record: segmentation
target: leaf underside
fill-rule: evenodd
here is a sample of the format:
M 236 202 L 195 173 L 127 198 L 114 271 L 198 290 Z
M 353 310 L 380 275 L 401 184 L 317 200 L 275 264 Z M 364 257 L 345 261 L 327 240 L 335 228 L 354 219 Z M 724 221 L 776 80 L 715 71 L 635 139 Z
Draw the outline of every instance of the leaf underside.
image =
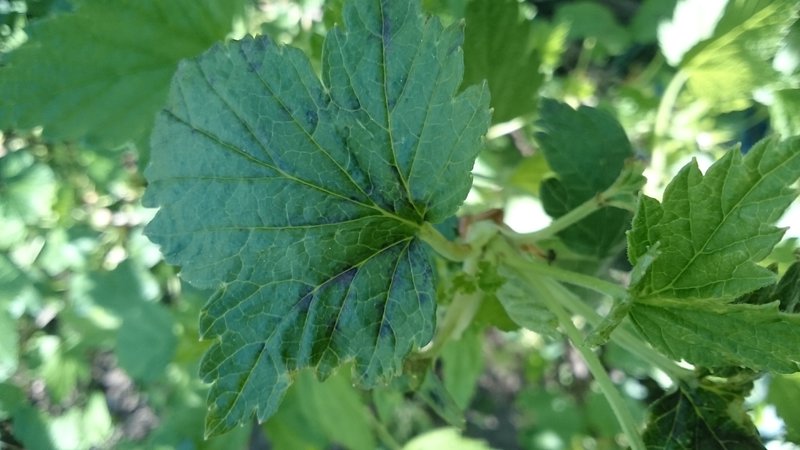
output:
M 673 358 L 708 367 L 737 366 L 788 373 L 800 370 L 800 316 L 784 306 L 794 302 L 793 282 L 780 283 L 769 299 L 759 299 L 758 304 L 734 303 L 740 298 L 775 283 L 776 277 L 772 271 L 757 264 L 769 254 L 782 237 L 784 231 L 773 225 L 797 196 L 792 184 L 800 177 L 800 137 L 781 141 L 769 139 L 757 144 L 745 157 L 737 150 L 730 151 L 703 175 L 694 163 L 685 167 L 666 188 L 663 203 L 643 196 L 629 235 L 629 256 L 634 265 L 654 244 L 659 243 L 659 253 L 638 283 L 630 287 L 636 301 L 630 317 L 646 338 L 657 348 Z
M 350 359 L 359 385 L 372 387 L 401 372 L 403 359 L 412 349 L 428 343 L 434 330 L 435 294 L 428 248 L 415 236 L 421 222 L 438 222 L 452 215 L 472 185 L 469 174 L 490 119 L 486 86 L 469 88 L 457 95 L 463 70 L 460 27 L 443 28 L 438 20 L 422 18 L 418 1 L 353 0 L 344 7 L 344 27 L 332 30 L 325 39 L 321 82 L 305 56 L 297 49 L 275 45 L 265 36 L 214 47 L 199 58 L 182 63 L 174 79 L 166 109 L 158 116 L 152 140 L 153 154 L 145 203 L 162 207 L 146 231 L 158 243 L 169 262 L 182 265 L 182 276 L 196 286 L 218 288 L 201 315 L 203 337 L 216 340 L 202 361 L 201 375 L 212 383 L 206 433 L 222 433 L 255 414 L 262 422 L 274 413 L 296 370 L 313 366 L 322 379 Z

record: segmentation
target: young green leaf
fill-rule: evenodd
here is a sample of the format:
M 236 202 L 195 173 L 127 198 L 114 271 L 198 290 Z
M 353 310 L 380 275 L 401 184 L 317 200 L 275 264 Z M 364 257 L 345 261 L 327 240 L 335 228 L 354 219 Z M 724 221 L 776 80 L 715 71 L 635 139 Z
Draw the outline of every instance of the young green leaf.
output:
M 56 14 L 31 25 L 29 42 L 10 54 L 0 73 L 0 89 L 4 93 L 0 104 L 5 115 L 0 126 L 28 128 L 41 125 L 45 126 L 45 136 L 60 139 L 88 139 L 101 146 L 116 146 L 131 140 L 145 139 L 152 126 L 153 116 L 164 103 L 170 80 L 180 59 L 197 55 L 231 31 L 234 16 L 242 12 L 242 0 L 96 0 L 89 2 L 81 2 L 74 13 Z
M 722 385 L 704 382 L 697 387 L 682 386 L 676 391 L 658 400 L 651 408 L 651 417 L 643 436 L 648 449 L 657 450 L 734 450 L 765 450 L 764 446 L 761 442 L 756 430 L 744 408 L 744 399 L 750 389 L 750 385 L 743 386 L 726 384 Z
M 742 366 L 753 369 L 789 373 L 800 370 L 800 315 L 792 314 L 796 297 L 796 270 L 789 271 L 789 278 L 777 285 L 769 299 L 752 304 L 732 302 L 775 282 L 775 274 L 767 268 L 757 265 L 781 239 L 784 231 L 772 225 L 797 195 L 791 186 L 800 175 L 800 137 L 780 142 L 774 139 L 762 141 L 744 157 L 736 150 L 730 151 L 703 176 L 694 162 L 684 168 L 665 190 L 663 204 L 643 196 L 629 236 L 629 253 L 632 263 L 642 258 L 647 250 L 658 243 L 660 252 L 639 282 L 630 287 L 636 301 L 630 317 L 642 333 L 655 347 L 674 358 L 709 367 Z
M 634 263 L 656 242 L 660 242 L 661 256 L 654 261 L 641 281 L 632 287 L 638 298 L 714 299 L 719 302 L 729 301 L 774 282 L 775 273 L 755 263 L 766 257 L 782 237 L 783 231 L 773 225 L 798 194 L 791 186 L 800 176 L 800 137 L 779 142 L 775 139 L 760 141 L 744 158 L 736 148 L 730 151 L 703 175 L 695 163 L 688 164 L 665 189 L 663 203 L 643 196 L 628 239 L 630 260 Z
M 545 77 L 540 72 L 541 60 L 538 54 L 532 51 L 531 39 L 533 31 L 531 22 L 521 18 L 519 1 L 513 0 L 473 0 L 468 5 L 466 15 L 466 36 L 464 44 L 465 71 L 464 84 L 469 85 L 487 80 L 492 93 L 493 122 L 504 122 L 536 111 L 536 94 Z
M 354 360 L 354 371 L 361 386 L 372 387 L 400 373 L 406 354 L 431 340 L 434 326 L 435 295 L 428 249 L 416 236 L 421 223 L 442 221 L 453 214 L 472 185 L 469 173 L 490 120 L 488 89 L 475 86 L 457 95 L 463 68 L 461 49 L 462 29 L 421 17 L 419 1 L 354 0 L 344 5 L 344 27 L 330 31 L 324 45 L 321 83 L 306 57 L 297 49 L 279 46 L 264 37 L 214 47 L 201 57 L 182 63 L 173 82 L 167 108 L 157 117 L 146 202 L 161 209 L 146 230 L 170 262 L 182 265 L 182 276 L 196 286 L 219 288 L 202 312 L 201 327 L 204 337 L 216 340 L 202 362 L 201 372 L 212 384 L 206 432 L 221 433 L 255 414 L 262 421 L 275 411 L 295 371 L 310 366 L 323 378 L 347 360 Z
M 540 189 L 541 199 L 546 212 L 553 217 L 558 218 L 611 186 L 621 174 L 626 160 L 633 156 L 633 150 L 625 132 L 616 120 L 609 114 L 601 110 L 583 106 L 576 110 L 565 104 L 545 98 L 541 102 L 540 119 L 536 122 L 540 130 L 535 137 L 557 177 L 543 181 Z M 628 211 L 611 207 L 603 208 L 558 234 L 571 248 L 582 253 L 604 258 L 624 241 L 624 234 L 630 223 L 631 215 Z

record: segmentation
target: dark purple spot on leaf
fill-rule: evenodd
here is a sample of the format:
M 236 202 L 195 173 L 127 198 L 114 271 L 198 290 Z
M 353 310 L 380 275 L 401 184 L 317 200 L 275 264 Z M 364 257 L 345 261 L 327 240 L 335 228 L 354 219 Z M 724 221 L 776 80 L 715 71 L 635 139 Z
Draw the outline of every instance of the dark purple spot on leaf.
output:
M 316 111 L 314 111 L 310 110 L 306 112 L 306 120 L 311 127 L 316 127 L 319 120 L 318 115 Z

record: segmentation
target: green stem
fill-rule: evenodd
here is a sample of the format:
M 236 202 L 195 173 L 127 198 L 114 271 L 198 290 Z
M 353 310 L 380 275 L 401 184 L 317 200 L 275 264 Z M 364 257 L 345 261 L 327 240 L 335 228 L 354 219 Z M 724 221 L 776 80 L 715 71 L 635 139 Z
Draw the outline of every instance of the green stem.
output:
M 460 262 L 464 261 L 472 255 L 473 250 L 470 245 L 453 242 L 444 237 L 432 224 L 425 222 L 419 227 L 418 237 L 432 247 L 438 254 L 451 261 Z
M 495 250 L 499 250 L 499 253 L 503 255 L 503 262 L 518 269 L 523 273 L 532 272 L 572 285 L 586 288 L 593 291 L 603 294 L 616 299 L 621 299 L 627 297 L 627 291 L 623 286 L 591 276 L 578 273 L 547 264 L 531 261 L 524 258 L 521 255 L 515 254 L 514 249 L 504 242 L 500 243 L 496 239 Z
M 669 133 L 669 129 L 680 92 L 689 78 L 687 73 L 683 70 L 679 70 L 670 81 L 662 97 L 658 108 L 654 126 L 654 131 L 651 144 L 651 155 L 650 168 L 647 185 L 645 191 L 651 195 L 657 195 L 660 189 L 667 166 L 667 156 L 665 146 L 666 138 Z
M 534 273 L 545 276 L 557 281 L 586 288 L 608 296 L 618 301 L 622 301 L 628 297 L 627 291 L 623 286 L 593 277 L 525 259 L 520 255 L 505 241 L 497 238 L 493 243 L 493 250 L 502 257 L 502 263 L 507 264 L 522 273 Z M 624 348 L 628 351 L 658 368 L 675 380 L 685 379 L 692 375 L 691 371 L 678 366 L 675 362 L 650 348 L 639 338 L 625 327 L 618 327 L 611 335 L 611 340 Z M 557 298 L 573 313 L 583 316 L 593 327 L 602 326 L 605 319 L 579 298 L 571 291 L 559 285 Z
M 636 199 L 639 191 L 645 180 L 641 174 L 642 166 L 634 162 L 628 162 L 613 184 L 603 191 L 593 196 L 565 214 L 553 220 L 547 227 L 532 233 L 520 234 L 506 229 L 501 232 L 516 242 L 522 244 L 533 244 L 549 238 L 584 219 L 588 216 L 605 207 L 611 206 L 622 209 L 635 210 Z
M 553 237 L 558 233 L 580 221 L 603 207 L 602 194 L 591 198 L 570 211 L 566 214 L 555 219 L 546 227 L 535 232 L 522 234 L 507 230 L 503 230 L 503 233 L 517 242 L 522 243 L 534 244 L 543 240 Z
M 687 379 L 693 376 L 693 372 L 678 365 L 674 361 L 649 347 L 624 324 L 616 328 L 611 336 L 611 340 L 632 354 L 649 363 L 675 380 Z M 563 289 L 558 297 L 563 305 L 574 314 L 582 316 L 591 326 L 600 326 L 604 320 L 595 310 L 567 289 Z
M 437 331 L 431 344 L 427 348 L 416 355 L 417 357 L 425 359 L 435 359 L 447 343 L 451 340 L 460 336 L 472 321 L 480 306 L 483 296 L 480 290 L 476 289 L 472 292 L 468 293 L 460 291 L 456 293 L 450 305 L 448 305 L 444 318 L 437 328 Z M 478 269 L 477 258 L 471 258 L 464 262 L 463 271 L 468 275 L 475 275 Z
M 647 450 L 639 431 L 639 427 L 614 383 L 597 355 L 584 343 L 584 339 L 580 332 L 574 324 L 570 315 L 561 305 L 555 297 L 550 295 L 544 295 L 540 300 L 544 302 L 550 311 L 556 315 L 560 326 L 574 346 L 581 354 L 594 378 L 610 405 L 633 450 Z M 547 290 L 550 286 L 542 286 Z
M 680 92 L 685 84 L 688 80 L 688 74 L 682 70 L 676 72 L 665 90 L 658 107 L 655 123 L 654 134 L 655 141 L 653 147 L 657 147 L 663 139 L 668 133 L 671 120 Z

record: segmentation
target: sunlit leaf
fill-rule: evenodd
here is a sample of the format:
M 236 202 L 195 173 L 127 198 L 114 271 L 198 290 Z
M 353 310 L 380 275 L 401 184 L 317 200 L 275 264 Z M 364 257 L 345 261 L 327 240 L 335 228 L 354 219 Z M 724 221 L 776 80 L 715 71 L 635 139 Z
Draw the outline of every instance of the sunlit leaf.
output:
M 201 288 L 219 288 L 202 313 L 201 326 L 204 336 L 215 341 L 202 363 L 202 376 L 212 383 L 207 429 L 210 434 L 222 432 L 254 415 L 264 421 L 275 411 L 296 369 L 313 366 L 322 378 L 346 361 L 353 360 L 357 383 L 370 388 L 402 372 L 403 357 L 432 338 L 435 304 L 429 249 L 415 236 L 423 222 L 439 222 L 453 214 L 471 187 L 470 171 L 489 120 L 487 89 L 471 87 L 457 96 L 462 70 L 460 26 L 443 28 L 437 19 L 422 20 L 418 2 L 351 1 L 345 5 L 343 27 L 332 30 L 326 38 L 321 83 L 304 55 L 294 48 L 278 46 L 265 37 L 216 46 L 199 58 L 183 63 L 175 77 L 167 108 L 159 115 L 152 141 L 154 150 L 145 202 L 162 208 L 146 231 L 160 245 L 168 261 L 182 266 L 182 277 Z

